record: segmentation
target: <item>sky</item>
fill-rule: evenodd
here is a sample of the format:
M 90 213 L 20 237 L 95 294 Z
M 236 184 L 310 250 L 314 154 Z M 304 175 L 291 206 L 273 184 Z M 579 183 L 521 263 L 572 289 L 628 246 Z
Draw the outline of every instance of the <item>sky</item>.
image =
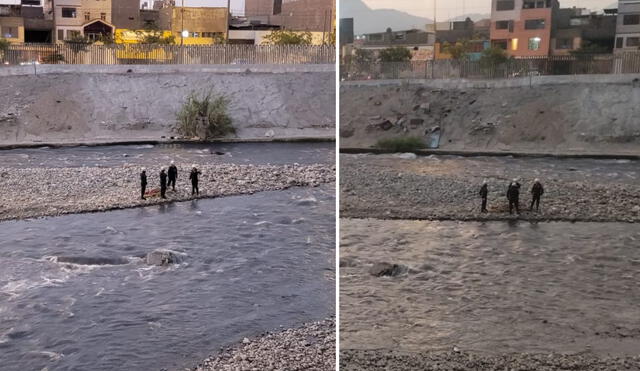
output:
M 448 19 L 465 14 L 490 14 L 491 10 L 491 0 L 437 0 L 437 19 Z M 404 11 L 413 15 L 431 18 L 433 17 L 433 0 L 363 0 L 371 9 L 378 9 L 382 8 L 393 9 Z M 560 0 L 560 7 L 573 7 L 573 6 L 595 10 L 600 10 L 618 2 L 614 0 Z M 340 0 L 343 1 L 351 1 L 349 0 Z

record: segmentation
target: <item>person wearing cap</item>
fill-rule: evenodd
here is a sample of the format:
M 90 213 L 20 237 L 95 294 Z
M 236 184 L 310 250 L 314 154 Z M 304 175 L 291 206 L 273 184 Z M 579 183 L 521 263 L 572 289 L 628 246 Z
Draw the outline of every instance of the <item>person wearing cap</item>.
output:
M 166 199 L 166 195 L 167 183 L 167 175 L 165 171 L 165 169 L 162 169 L 160 173 L 160 186 L 161 198 Z
M 487 206 L 488 186 L 487 182 L 488 181 L 484 180 L 479 192 L 480 195 L 482 199 L 481 213 L 487 213 L 488 211 L 486 207 Z
M 173 161 L 172 160 L 168 169 L 168 186 L 172 187 L 172 189 L 175 193 L 175 185 L 176 183 L 178 170 Z
M 543 193 L 544 193 L 544 189 L 539 179 L 536 178 L 533 185 L 531 190 L 532 198 L 531 204 L 530 207 L 530 211 L 534 210 L 533 209 L 534 203 L 536 204 L 536 212 L 540 211 L 539 210 L 539 207 L 540 199 Z
M 518 215 L 520 214 L 519 209 L 519 194 L 521 185 L 518 183 L 517 178 L 514 178 L 508 187 L 507 194 L 507 198 L 509 202 L 509 211 L 512 215 L 514 207 Z
M 147 199 L 144 197 L 145 193 L 147 184 L 146 168 L 142 168 L 142 170 L 140 174 L 141 190 L 141 199 L 143 200 Z
M 195 195 L 199 195 L 198 182 L 198 177 L 200 173 L 195 164 L 192 167 L 189 178 L 190 178 L 192 185 L 192 195 L 197 194 Z

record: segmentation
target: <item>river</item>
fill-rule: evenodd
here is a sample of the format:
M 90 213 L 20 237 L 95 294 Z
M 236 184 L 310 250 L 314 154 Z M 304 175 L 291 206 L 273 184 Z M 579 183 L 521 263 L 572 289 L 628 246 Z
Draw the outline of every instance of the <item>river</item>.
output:
M 335 199 L 333 185 L 316 188 L 300 188 L 277 192 L 264 192 L 253 195 L 193 201 L 118 211 L 6 222 L 0 223 L 0 256 L 4 262 L 0 267 L 0 362 L 2 370 L 140 370 L 179 369 L 192 366 L 215 350 L 263 332 L 321 319 L 334 313 Z M 38 163 L 57 164 L 61 156 L 68 156 L 67 167 L 77 163 L 110 165 L 119 160 L 99 159 L 101 148 L 87 148 L 85 155 L 65 149 L 54 150 L 55 158 L 37 154 L 38 150 L 17 150 L 14 155 L 29 153 L 28 167 Z M 155 249 L 170 249 L 182 257 L 181 263 L 164 267 L 147 265 L 141 257 Z M 124 150 L 130 157 L 164 159 L 169 156 L 162 146 Z M 269 156 L 267 152 L 256 149 L 247 159 L 277 162 L 280 155 Z M 187 146 L 177 157 L 192 162 L 198 150 Z M 328 160 L 327 153 L 312 146 L 311 152 Z M 221 149 L 237 154 L 237 145 L 224 145 Z M 309 153 L 301 147 L 290 159 L 296 160 L 296 153 Z
M 635 223 L 595 223 L 476 222 L 343 219 L 341 223 L 340 313 L 341 349 L 390 349 L 409 352 L 419 352 L 458 349 L 466 351 L 498 354 L 527 352 L 592 353 L 599 355 L 636 356 L 640 345 L 640 232 Z M 375 277 L 369 271 L 373 264 L 382 262 L 399 264 L 405 272 L 395 277 Z

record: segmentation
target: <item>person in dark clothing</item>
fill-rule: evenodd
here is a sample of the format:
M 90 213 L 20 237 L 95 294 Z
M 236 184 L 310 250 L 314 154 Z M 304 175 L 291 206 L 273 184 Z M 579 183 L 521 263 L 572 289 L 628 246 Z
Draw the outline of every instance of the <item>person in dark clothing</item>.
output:
M 507 192 L 507 197 L 509 201 L 509 211 L 511 215 L 513 213 L 513 209 L 515 206 L 516 213 L 520 215 L 519 208 L 519 199 L 520 185 L 517 181 L 517 179 L 513 179 L 513 180 L 509 185 Z
M 486 207 L 487 206 L 488 186 L 487 181 L 485 180 L 482 185 L 480 189 L 479 193 L 482 199 L 482 203 L 481 210 L 482 213 L 487 213 L 488 211 Z
M 166 198 L 165 193 L 166 195 L 167 183 L 167 175 L 164 169 L 162 169 L 160 173 L 160 182 L 161 194 L 161 198 L 165 199 Z
M 534 184 L 531 189 L 532 199 L 530 207 L 530 211 L 534 210 L 533 209 L 534 203 L 536 204 L 536 209 L 537 213 L 539 211 L 539 207 L 540 199 L 544 192 L 544 189 L 542 185 L 539 180 L 540 179 L 534 179 Z
M 190 178 L 192 185 L 192 195 L 197 194 L 195 195 L 199 195 L 198 182 L 198 178 L 199 174 L 201 174 L 197 168 L 196 169 L 196 165 L 193 165 L 190 174 L 189 178 Z
M 145 195 L 146 188 L 147 184 L 147 180 L 146 171 L 143 167 L 141 174 L 140 172 L 141 191 L 141 199 L 143 200 L 147 199 L 144 197 Z
M 177 178 L 177 172 L 178 174 L 177 168 L 174 163 L 174 161 L 171 161 L 171 163 L 168 169 L 168 186 L 172 187 L 172 189 L 175 193 L 175 186 Z

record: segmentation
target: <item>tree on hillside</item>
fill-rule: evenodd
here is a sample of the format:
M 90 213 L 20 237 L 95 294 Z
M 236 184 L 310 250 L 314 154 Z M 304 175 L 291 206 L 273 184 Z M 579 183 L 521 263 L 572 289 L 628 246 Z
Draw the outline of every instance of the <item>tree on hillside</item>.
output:
M 444 43 L 442 49 L 447 54 L 451 55 L 452 59 L 457 60 L 463 60 L 468 58 L 468 54 L 471 49 L 469 41 L 464 39 L 459 41 L 454 44 L 451 44 L 447 42 Z
M 393 47 L 382 50 L 379 54 L 379 58 L 381 62 L 403 62 L 410 61 L 412 57 L 411 51 L 406 48 L 402 47 Z
M 270 45 L 312 45 L 312 34 L 309 32 L 297 32 L 285 30 L 277 30 L 272 32 L 264 37 L 263 44 Z

